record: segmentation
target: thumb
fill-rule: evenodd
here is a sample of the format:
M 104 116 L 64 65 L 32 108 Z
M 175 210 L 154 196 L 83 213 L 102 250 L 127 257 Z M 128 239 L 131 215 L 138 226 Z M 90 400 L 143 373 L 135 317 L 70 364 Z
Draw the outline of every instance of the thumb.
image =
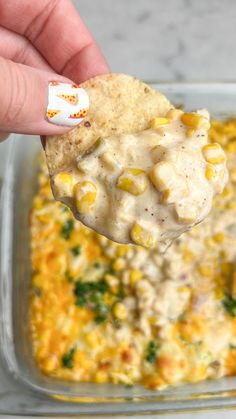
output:
M 67 132 L 74 126 L 78 125 L 87 113 L 89 102 L 88 97 L 84 89 L 75 84 L 65 77 L 33 68 L 4 59 L 0 57 L 0 89 L 1 95 L 0 118 L 0 131 L 5 132 L 11 132 L 29 134 L 39 134 L 43 135 L 60 134 Z

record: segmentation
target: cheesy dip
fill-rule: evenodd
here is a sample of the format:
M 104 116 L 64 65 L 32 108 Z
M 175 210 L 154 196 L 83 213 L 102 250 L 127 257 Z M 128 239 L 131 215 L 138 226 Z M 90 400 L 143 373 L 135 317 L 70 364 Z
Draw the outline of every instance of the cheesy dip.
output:
M 100 137 L 86 153 L 78 156 L 75 163 L 65 171 L 56 173 L 52 178 L 52 186 L 56 199 L 62 201 L 72 209 L 75 217 L 94 230 L 110 239 L 120 243 L 134 243 L 148 248 L 157 247 L 158 243 L 163 243 L 165 247 L 175 238 L 194 225 L 202 221 L 211 210 L 213 197 L 224 189 L 228 176 L 225 161 L 225 155 L 220 145 L 216 143 L 208 144 L 209 115 L 207 111 L 203 110 L 196 113 L 185 113 L 181 110 L 170 109 L 165 117 L 157 118 L 151 121 L 149 129 L 133 134 L 114 135 L 107 138 Z
M 209 134 L 211 142 L 221 144 L 227 155 L 230 178 L 222 194 L 214 199 L 213 209 L 208 219 L 174 241 L 171 247 L 162 255 L 158 250 L 129 245 L 121 245 L 113 242 L 82 225 L 62 203 L 54 201 L 50 188 L 48 176 L 44 164 L 39 175 L 39 190 L 34 199 L 31 216 L 32 280 L 30 298 L 30 325 L 34 356 L 37 364 L 44 374 L 57 378 L 83 382 L 108 383 L 122 383 L 129 386 L 140 383 L 151 389 L 162 389 L 170 385 L 175 385 L 236 374 L 236 269 L 235 265 L 236 251 L 236 121 L 229 120 L 225 122 L 213 122 Z M 207 163 L 207 177 L 214 186 L 215 163 L 206 159 L 216 157 L 215 145 L 204 152 Z

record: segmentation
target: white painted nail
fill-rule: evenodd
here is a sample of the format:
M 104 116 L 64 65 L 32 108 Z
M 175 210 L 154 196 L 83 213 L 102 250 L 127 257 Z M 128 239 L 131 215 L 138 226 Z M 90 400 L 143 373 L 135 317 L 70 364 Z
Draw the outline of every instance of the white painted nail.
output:
M 57 125 L 70 126 L 75 126 L 79 124 L 84 118 L 88 114 L 89 104 L 89 98 L 85 90 L 79 86 L 75 84 L 58 82 L 56 81 L 50 81 L 48 87 L 48 104 L 47 108 L 46 117 L 49 122 Z

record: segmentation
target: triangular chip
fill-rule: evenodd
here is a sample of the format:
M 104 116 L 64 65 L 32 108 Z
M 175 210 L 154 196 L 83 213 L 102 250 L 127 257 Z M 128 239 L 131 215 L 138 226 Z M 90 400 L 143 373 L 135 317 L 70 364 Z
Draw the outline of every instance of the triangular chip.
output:
M 78 102 L 78 95 L 76 94 L 57 94 L 58 97 L 66 101 L 70 104 L 72 105 L 76 105 Z
M 105 137 L 116 134 L 127 133 L 134 133 L 146 129 L 153 118 L 165 116 L 167 111 L 171 108 L 171 104 L 165 96 L 139 80 L 131 76 L 123 74 L 107 74 L 97 76 L 81 84 L 88 94 L 90 102 L 88 115 L 82 123 L 67 133 L 62 135 L 48 136 L 46 143 L 46 154 L 50 175 L 52 175 L 70 166 L 77 156 L 91 146 L 100 136 Z

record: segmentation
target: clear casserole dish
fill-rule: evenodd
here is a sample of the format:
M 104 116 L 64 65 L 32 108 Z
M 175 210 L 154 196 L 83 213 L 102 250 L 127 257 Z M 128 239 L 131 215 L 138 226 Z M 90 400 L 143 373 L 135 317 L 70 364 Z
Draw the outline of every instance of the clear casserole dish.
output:
M 0 413 L 8 413 L 19 415 L 31 414 L 52 416 L 83 414 L 98 415 L 115 414 L 148 413 L 163 413 L 175 411 L 230 407 L 236 405 L 236 376 L 192 385 L 186 385 L 162 391 L 150 391 L 138 386 L 131 388 L 115 385 L 84 383 L 74 383 L 56 380 L 43 375 L 36 366 L 32 354 L 28 326 L 28 295 L 31 276 L 30 267 L 30 239 L 28 225 L 28 217 L 32 202 L 32 198 L 36 191 L 38 166 L 37 157 L 41 146 L 38 137 L 24 137 L 13 135 L 9 143 L 4 157 L 5 165 L 1 198 L 1 211 L 0 308 L 1 312 L 0 333 Z M 182 104 L 188 109 L 207 108 L 213 117 L 219 119 L 236 116 L 236 84 L 214 84 L 153 84 L 153 87 L 163 92 L 174 104 Z

